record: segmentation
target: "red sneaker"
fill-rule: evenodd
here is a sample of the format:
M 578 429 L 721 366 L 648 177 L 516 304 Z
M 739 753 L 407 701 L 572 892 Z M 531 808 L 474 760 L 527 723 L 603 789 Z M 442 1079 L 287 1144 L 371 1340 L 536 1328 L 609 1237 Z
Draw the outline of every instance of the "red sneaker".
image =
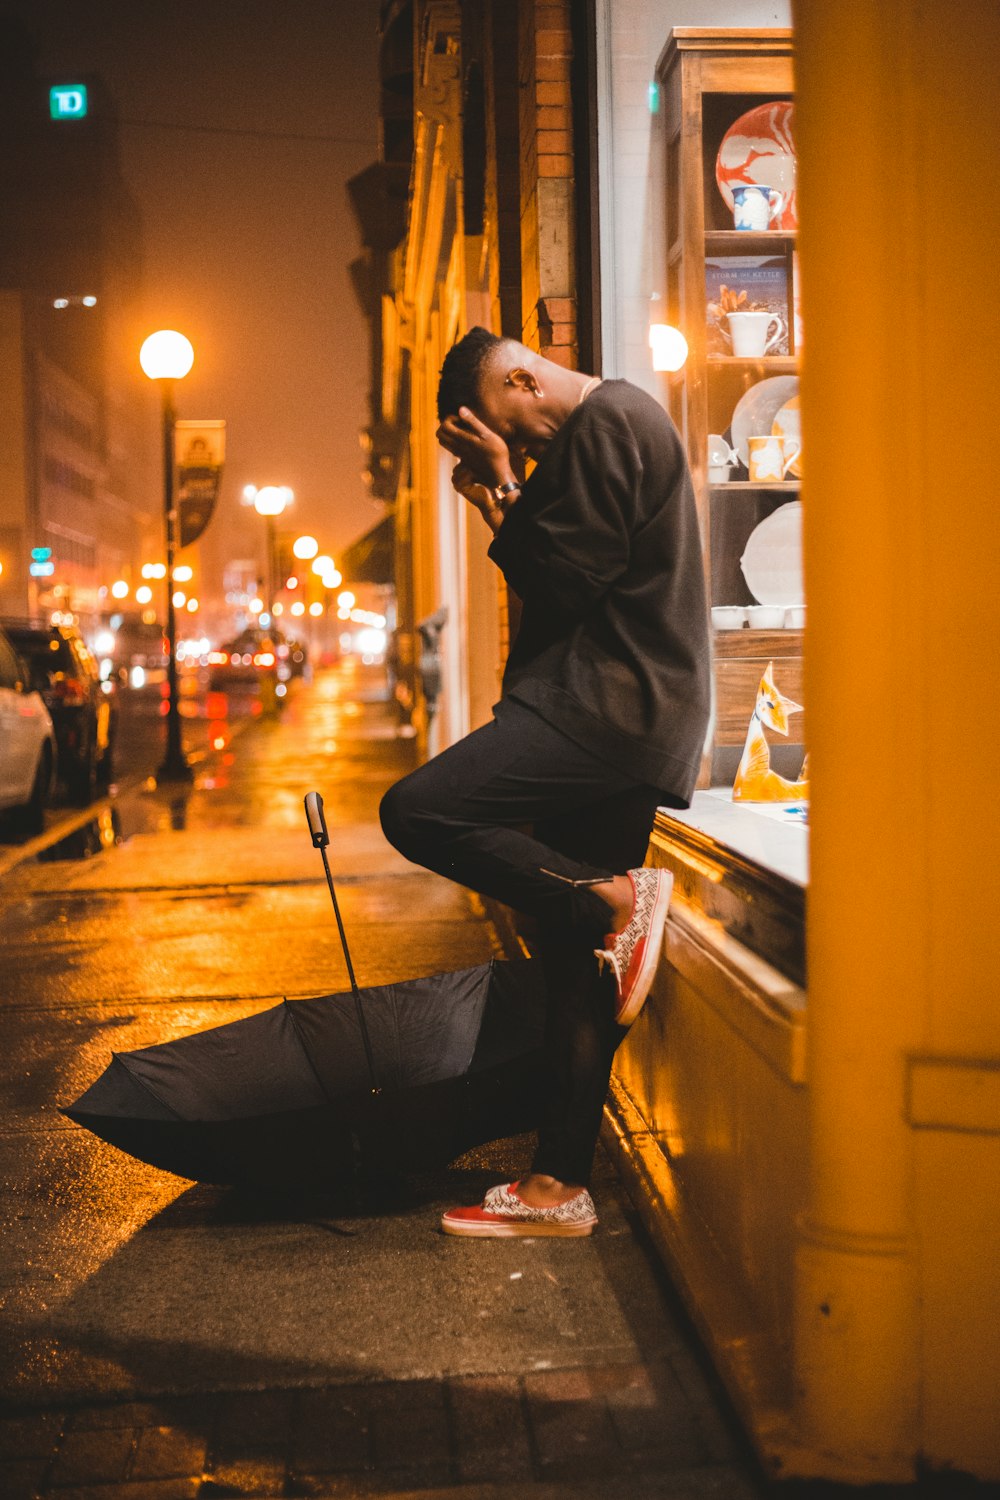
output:
M 615 1019 L 619 1025 L 628 1026 L 635 1020 L 649 993 L 659 960 L 665 923 L 673 884 L 673 875 L 662 869 L 643 868 L 627 871 L 634 893 L 632 914 L 625 928 L 619 933 L 606 935 L 606 949 L 595 951 L 602 970 L 606 964 L 612 968 L 616 981 Z
M 598 1221 L 590 1193 L 583 1189 L 565 1203 L 547 1207 L 533 1207 L 523 1202 L 516 1194 L 517 1183 L 495 1186 L 487 1192 L 481 1206 L 448 1210 L 442 1217 L 441 1224 L 445 1233 L 467 1237 L 560 1236 L 589 1236 Z

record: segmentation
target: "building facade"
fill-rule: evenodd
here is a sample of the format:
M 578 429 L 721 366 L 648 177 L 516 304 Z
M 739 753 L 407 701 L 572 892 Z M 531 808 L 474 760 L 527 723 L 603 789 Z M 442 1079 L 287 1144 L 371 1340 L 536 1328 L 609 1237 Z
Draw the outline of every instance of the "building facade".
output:
M 990 871 L 998 826 L 991 777 L 996 711 L 974 643 L 988 638 L 997 586 L 992 507 L 972 435 L 995 427 L 997 399 L 978 302 L 995 244 L 996 197 L 975 164 L 995 112 L 999 13 L 989 0 L 889 7 L 623 0 L 570 3 L 398 0 L 383 9 L 387 229 L 373 273 L 380 300 L 369 443 L 372 485 L 394 517 L 403 701 L 430 754 L 488 717 L 516 608 L 485 559 L 487 532 L 449 485 L 450 460 L 434 443 L 437 371 L 453 340 L 477 322 L 570 365 L 639 382 L 670 409 L 686 442 L 700 506 L 714 606 L 743 615 L 745 600 L 717 595 L 715 586 L 743 589 L 739 555 L 754 527 L 786 505 L 796 510 L 810 618 L 716 634 L 717 752 L 743 741 L 762 667 L 771 659 L 804 701 L 811 768 L 809 812 L 736 806 L 714 753 L 690 813 L 660 814 L 648 857 L 674 871 L 675 894 L 655 993 L 618 1054 L 604 1137 L 765 1463 L 774 1473 L 858 1482 L 903 1481 L 940 1470 L 1000 1479 L 996 1196 L 1000 1195 L 999 1032 L 993 997 L 998 956 Z M 800 217 L 741 238 L 718 185 L 722 144 L 745 112 L 794 103 Z M 734 405 L 767 379 L 800 381 L 804 483 L 721 482 L 707 471 L 705 435 L 736 437 Z M 788 352 L 746 358 L 710 350 L 706 262 L 740 255 L 784 268 Z M 691 352 L 676 376 L 652 369 L 648 329 L 658 321 L 681 327 Z M 929 452 L 944 379 L 963 430 L 942 467 Z M 945 183 L 954 214 L 926 212 Z
M 0 115 L 6 146 L 0 165 L 0 198 L 6 230 L 0 242 L 0 377 L 8 397 L 3 408 L 4 513 L 0 521 L 0 610 L 11 613 L 67 612 L 92 620 L 106 604 L 100 589 L 136 570 L 144 542 L 154 546 L 159 518 L 143 483 L 144 402 L 127 333 L 141 287 L 140 219 L 122 176 L 114 108 L 98 78 L 59 80 L 39 77 L 30 40 L 15 23 L 6 22 L 0 40 L 3 75 Z

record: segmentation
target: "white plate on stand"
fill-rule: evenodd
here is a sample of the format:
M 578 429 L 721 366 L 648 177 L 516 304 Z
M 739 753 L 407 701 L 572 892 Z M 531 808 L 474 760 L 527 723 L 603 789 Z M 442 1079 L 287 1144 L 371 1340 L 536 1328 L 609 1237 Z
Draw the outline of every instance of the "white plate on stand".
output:
M 754 528 L 749 537 L 741 561 L 741 568 L 750 592 L 760 604 L 793 607 L 805 604 L 802 562 L 802 504 L 797 500 L 781 506 Z
M 779 411 L 800 392 L 798 376 L 773 376 L 758 382 L 745 392 L 735 407 L 731 422 L 732 444 L 744 465 L 749 469 L 749 450 L 748 441 L 751 436 L 769 436 Z

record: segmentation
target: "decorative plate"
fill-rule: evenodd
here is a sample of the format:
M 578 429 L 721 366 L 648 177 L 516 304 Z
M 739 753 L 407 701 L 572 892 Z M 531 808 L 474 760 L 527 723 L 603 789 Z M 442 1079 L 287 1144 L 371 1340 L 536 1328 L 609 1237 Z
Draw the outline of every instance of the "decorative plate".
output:
M 795 501 L 781 506 L 761 522 L 750 534 L 741 561 L 741 569 L 751 593 L 759 603 L 792 607 L 804 604 L 802 557 L 802 502 Z
M 771 228 L 794 231 L 798 226 L 796 200 L 796 161 L 793 132 L 794 106 L 790 101 L 777 101 L 756 106 L 741 117 L 726 131 L 716 161 L 716 181 L 729 209 L 733 209 L 732 183 L 765 184 L 785 195 L 781 211 L 772 222 Z
M 745 392 L 735 407 L 731 421 L 731 441 L 744 465 L 749 468 L 749 436 L 770 436 L 776 416 L 784 406 L 799 394 L 799 381 L 797 376 L 772 376 L 756 383 Z
M 800 396 L 795 395 L 780 408 L 774 418 L 771 429 L 772 434 L 778 435 L 801 444 Z M 801 448 L 789 468 L 790 474 L 799 480 L 802 476 L 801 459 Z

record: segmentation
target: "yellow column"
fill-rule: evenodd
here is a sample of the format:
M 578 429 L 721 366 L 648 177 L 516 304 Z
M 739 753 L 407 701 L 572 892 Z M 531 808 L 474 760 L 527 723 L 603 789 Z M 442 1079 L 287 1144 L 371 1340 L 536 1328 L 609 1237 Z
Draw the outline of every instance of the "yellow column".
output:
M 907 1122 L 906 1072 L 912 1053 L 934 1051 L 996 1057 L 1000 924 L 996 919 L 997 803 L 1000 697 L 995 688 L 1000 578 L 994 451 L 999 430 L 997 311 L 1000 176 L 994 170 L 1000 107 L 996 78 L 1000 17 L 996 0 L 811 3 L 795 5 L 802 284 L 806 338 L 802 380 L 806 581 L 809 614 L 806 660 L 813 798 L 808 934 L 812 1189 L 797 1262 L 796 1390 L 798 1435 L 823 1473 L 853 1479 L 908 1477 L 920 1445 L 919 1249 L 914 1230 L 913 1130 Z

